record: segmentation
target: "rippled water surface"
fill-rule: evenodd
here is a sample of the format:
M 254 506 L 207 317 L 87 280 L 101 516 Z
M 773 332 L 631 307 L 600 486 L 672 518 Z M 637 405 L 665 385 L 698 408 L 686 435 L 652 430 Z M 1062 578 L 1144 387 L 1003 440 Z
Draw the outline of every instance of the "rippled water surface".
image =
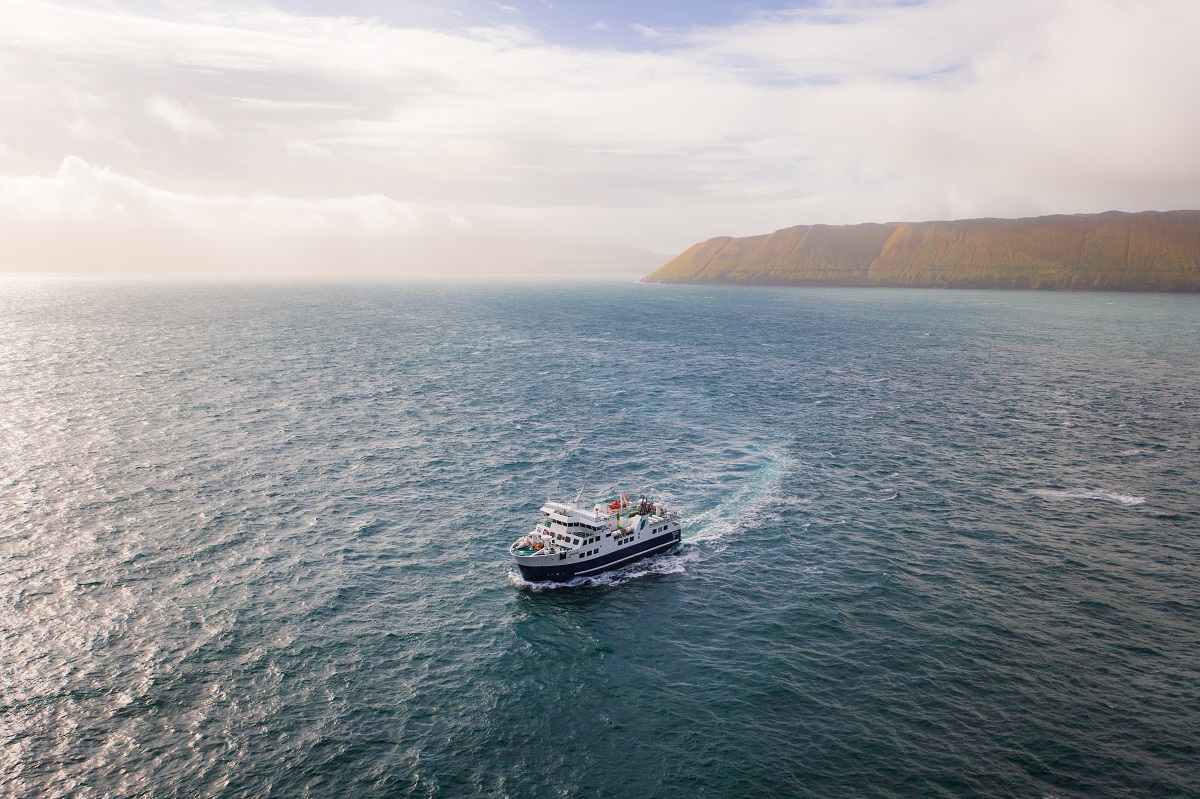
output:
M 1200 297 L 867 290 L 752 290 L 657 286 L 215 287 L 14 282 L 0 289 L 0 795 L 50 797 L 483 797 L 1196 796 L 1200 771 Z M 590 499 L 616 489 L 655 492 L 686 512 L 685 541 L 675 553 L 560 589 L 522 583 L 504 554 L 549 493 L 569 497 L 582 486 Z

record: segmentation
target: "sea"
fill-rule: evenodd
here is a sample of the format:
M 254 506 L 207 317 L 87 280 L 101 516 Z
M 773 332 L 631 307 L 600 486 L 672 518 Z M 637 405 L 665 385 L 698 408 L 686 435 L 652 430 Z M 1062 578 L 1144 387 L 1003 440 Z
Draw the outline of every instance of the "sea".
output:
M 0 284 L 0 795 L 8 797 L 1013 797 L 1197 797 L 1200 793 L 1200 295 L 668 286 L 615 283 L 237 285 L 11 280 Z M 673 552 L 568 585 L 530 584 L 517 575 L 506 548 L 535 523 L 546 497 L 603 501 L 621 493 L 659 498 L 684 513 L 684 542 Z

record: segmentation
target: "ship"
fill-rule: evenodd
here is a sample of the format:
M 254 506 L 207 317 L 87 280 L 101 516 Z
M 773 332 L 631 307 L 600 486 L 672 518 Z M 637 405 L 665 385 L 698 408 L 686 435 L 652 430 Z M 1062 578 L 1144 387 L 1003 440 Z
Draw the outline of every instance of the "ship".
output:
M 542 517 L 531 531 L 515 541 L 510 547 L 510 552 L 523 579 L 530 582 L 565 582 L 624 566 L 639 559 L 670 550 L 681 542 L 681 519 L 679 513 L 645 497 L 631 501 L 626 493 L 609 502 L 600 502 L 589 508 L 579 504 L 579 497 L 569 502 L 548 501 L 541 508 Z

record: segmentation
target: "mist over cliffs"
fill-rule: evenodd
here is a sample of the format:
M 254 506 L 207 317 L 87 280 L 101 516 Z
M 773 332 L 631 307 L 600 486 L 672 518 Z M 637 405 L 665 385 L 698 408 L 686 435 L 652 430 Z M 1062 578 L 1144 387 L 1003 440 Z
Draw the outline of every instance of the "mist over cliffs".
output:
M 795 226 L 766 235 L 738 238 L 720 237 L 699 243 L 644 278 L 642 282 L 753 285 L 797 285 L 1156 291 L 1200 292 L 1200 211 L 1058 215 L 1019 219 L 980 219 L 939 222 Z

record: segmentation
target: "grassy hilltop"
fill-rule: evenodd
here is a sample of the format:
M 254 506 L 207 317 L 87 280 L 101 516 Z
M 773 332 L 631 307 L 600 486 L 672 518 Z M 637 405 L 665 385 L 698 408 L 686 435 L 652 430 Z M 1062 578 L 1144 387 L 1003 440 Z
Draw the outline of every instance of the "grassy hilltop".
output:
M 645 278 L 642 282 L 761 285 L 802 285 L 1158 291 L 1200 292 L 1200 210 L 1132 213 L 1112 212 L 1090 215 L 1059 215 L 1010 220 L 989 219 L 912 223 L 795 226 L 764 235 L 740 238 L 718 237 L 695 245 Z

